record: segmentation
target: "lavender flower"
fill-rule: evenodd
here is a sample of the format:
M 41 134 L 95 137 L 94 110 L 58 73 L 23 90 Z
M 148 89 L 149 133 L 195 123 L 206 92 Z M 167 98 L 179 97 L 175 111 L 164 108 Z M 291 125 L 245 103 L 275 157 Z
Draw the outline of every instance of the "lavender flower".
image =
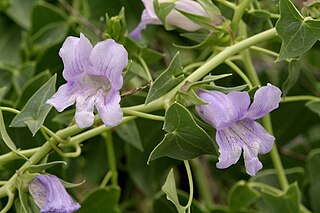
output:
M 178 11 L 179 10 L 183 11 L 197 15 L 208 17 L 208 15 L 204 9 L 202 8 L 200 4 L 193 0 L 158 0 L 159 4 L 160 3 L 170 2 L 175 3 L 175 8 L 168 14 L 166 18 L 166 22 L 172 26 L 188 31 L 195 31 L 201 28 L 198 24 L 194 23 Z M 142 13 L 141 20 L 139 24 L 130 35 L 133 39 L 140 40 L 141 38 L 141 30 L 145 29 L 148 24 L 158 25 L 162 24 L 160 20 L 155 12 L 154 7 L 154 0 L 142 0 L 143 4 L 144 4 L 145 8 Z
M 262 164 L 258 158 L 258 154 L 264 154 L 269 152 L 272 148 L 275 138 L 268 133 L 260 124 L 254 121 L 262 117 L 278 107 L 279 105 L 281 93 L 280 89 L 270 84 L 266 85 L 257 90 L 255 94 L 253 103 L 250 106 L 250 98 L 248 92 L 232 92 L 227 95 L 217 91 L 199 90 L 197 93 L 199 97 L 209 104 L 196 106 L 196 110 L 201 118 L 217 129 L 216 136 L 216 140 L 219 146 L 220 157 L 217 166 L 219 168 L 227 168 L 238 161 L 243 150 L 245 164 L 246 170 L 249 175 L 253 176 L 262 168 Z
M 33 198 L 36 204 L 41 210 L 42 213 L 72 213 L 76 211 L 80 208 L 80 205 L 71 198 L 64 187 L 59 179 L 55 175 L 40 174 L 33 179 L 29 184 L 29 191 Z
M 123 82 L 122 71 L 128 62 L 128 54 L 124 47 L 111 39 L 99 42 L 93 47 L 88 39 L 82 33 L 79 38 L 70 36 L 65 41 L 59 52 L 64 64 L 63 76 L 67 83 L 59 87 L 58 91 L 46 102 L 55 107 L 59 113 L 76 102 L 76 109 L 75 118 L 77 125 L 81 128 L 89 127 L 93 124 L 94 118 L 93 109 L 96 108 L 102 120 L 106 126 L 115 126 L 121 122 L 123 114 L 119 104 L 120 100 L 119 90 L 122 86 Z

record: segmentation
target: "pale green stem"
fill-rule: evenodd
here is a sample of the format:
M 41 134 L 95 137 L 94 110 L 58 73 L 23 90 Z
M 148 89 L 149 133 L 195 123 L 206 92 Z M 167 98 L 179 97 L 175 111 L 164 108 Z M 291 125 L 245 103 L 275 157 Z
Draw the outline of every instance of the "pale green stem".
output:
M 7 107 L 1 107 L 1 110 L 4 111 L 10 112 L 15 114 L 19 114 L 20 112 L 20 111 L 13 108 Z
M 239 75 L 249 87 L 249 89 L 252 89 L 253 88 L 251 83 L 249 79 L 247 77 L 237 65 L 230 60 L 229 59 L 224 62 Z
M 234 13 L 231 23 L 231 28 L 234 36 L 236 32 L 239 24 L 246 9 L 251 2 L 251 0 L 242 0 L 240 4 L 237 7 L 234 12 Z
M 0 185 L 5 185 L 7 182 L 8 181 L 0 181 Z
M 234 4 L 226 0 L 215 0 L 225 6 L 230 8 L 234 10 L 238 9 L 236 8 L 238 7 Z
M 52 131 L 50 129 L 43 125 L 41 128 L 42 129 L 48 134 L 52 137 L 58 142 L 64 144 L 64 143 L 68 143 L 70 141 L 67 139 L 68 140 L 64 139 L 63 139 L 59 137 Z
M 118 174 L 116 164 L 115 152 L 113 144 L 112 133 L 110 130 L 103 132 L 102 135 L 105 141 L 107 154 L 109 168 L 111 172 L 112 176 L 111 177 L 111 184 L 114 185 L 118 185 Z
M 103 180 L 100 185 L 101 188 L 104 188 L 107 184 L 111 178 L 112 176 L 112 171 L 108 171 L 105 176 Z
M 5 213 L 9 211 L 14 202 L 15 195 L 14 192 L 13 192 L 8 189 L 7 190 L 6 195 L 8 196 L 8 200 L 6 205 L 0 212 L 1 213 Z
M 291 96 L 283 97 L 281 100 L 282 103 L 294 102 L 303 101 L 320 101 L 320 98 L 315 96 L 301 95 L 303 96 Z
M 199 158 L 195 158 L 190 161 L 194 176 L 195 176 L 195 180 L 198 190 L 200 197 L 200 199 L 202 199 L 207 207 L 211 207 L 213 203 L 213 198 L 210 187 L 208 187 L 206 177 L 205 171 L 204 171 L 200 161 Z
M 263 48 L 255 46 L 250 47 L 251 50 L 253 50 L 263 53 L 276 57 L 280 56 L 279 55 L 279 54 L 273 51 Z
M 273 164 L 277 173 L 278 179 L 282 188 L 282 189 L 286 190 L 288 188 L 289 184 L 282 164 L 278 150 L 276 144 L 274 144 L 272 149 L 270 153 Z M 260 85 L 260 81 L 252 63 L 250 54 L 249 50 L 244 50 L 242 53 L 243 58 L 243 62 L 245 66 L 248 75 L 253 85 L 254 86 L 258 86 Z M 268 114 L 262 118 L 262 121 L 265 128 L 271 135 L 273 135 L 273 131 L 272 126 L 270 115 Z M 243 23 L 240 28 L 240 32 L 242 36 L 246 37 L 247 36 L 246 25 Z
M 205 63 L 203 62 L 195 62 L 197 63 L 193 63 L 188 65 L 183 68 L 182 73 L 187 73 L 187 71 L 188 71 L 195 68 L 199 67 Z
M 142 66 L 145 71 L 146 75 L 148 79 L 151 84 L 153 83 L 153 79 L 150 71 L 147 65 L 142 57 L 138 56 L 138 58 Z
M 252 46 L 271 39 L 277 36 L 277 33 L 274 27 L 261 33 L 255 35 L 240 42 L 236 44 L 226 48 L 215 56 L 211 58 L 207 61 L 201 66 L 197 69 L 183 81 L 168 93 L 160 98 L 146 105 L 144 104 L 128 107 L 122 109 L 127 109 L 145 112 L 149 112 L 163 108 L 164 103 L 166 103 L 173 98 L 177 91 L 184 85 L 186 81 L 192 82 L 196 82 L 202 78 L 212 70 L 219 65 L 229 58 L 238 53 Z
M 187 160 L 184 160 L 184 162 L 186 169 L 189 182 L 189 197 L 188 202 L 184 208 L 187 209 L 188 209 L 188 213 L 192 212 L 191 211 L 191 208 L 193 197 L 194 190 L 193 185 L 193 180 L 191 171 L 189 163 Z
M 0 156 L 0 162 L 2 163 L 18 159 L 21 159 L 21 157 L 16 154 L 17 153 L 10 151 L 12 152 L 9 152 Z M 40 147 L 36 147 L 38 148 L 34 148 L 26 150 L 20 150 L 16 151 L 18 152 L 24 156 L 27 157 L 31 157 L 32 155 L 40 150 Z
M 123 112 L 126 114 L 135 116 L 148 119 L 153 120 L 159 121 L 163 121 L 166 119 L 162 116 L 154 115 L 146 113 L 141 112 L 128 109 L 125 109 L 124 107 Z

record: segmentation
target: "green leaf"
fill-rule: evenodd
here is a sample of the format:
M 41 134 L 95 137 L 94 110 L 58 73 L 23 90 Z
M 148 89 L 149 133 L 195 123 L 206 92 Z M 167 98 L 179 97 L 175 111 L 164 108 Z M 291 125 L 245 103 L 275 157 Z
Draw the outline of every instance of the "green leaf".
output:
M 180 160 L 189 160 L 204 154 L 215 154 L 215 149 L 212 140 L 208 134 L 196 123 L 191 114 L 185 107 L 177 103 L 173 103 L 167 111 L 165 117 L 165 121 L 163 129 L 168 132 L 165 136 L 163 140 L 157 145 L 150 155 L 148 162 L 149 162 L 160 157 L 166 156 L 172 158 Z
M 115 129 L 120 138 L 131 145 L 138 149 L 138 150 L 143 151 L 143 148 L 142 143 L 138 129 L 136 124 L 135 121 L 129 121 L 129 122 L 122 124 L 116 127 Z
M 24 169 L 30 173 L 38 173 L 48 169 L 54 166 L 61 164 L 67 165 L 67 163 L 63 161 L 55 161 L 47 163 L 46 163 L 35 165 L 30 165 Z
M 317 101 L 314 100 L 310 101 L 305 104 L 308 109 L 317 114 L 320 116 L 320 101 Z
M 306 165 L 307 171 L 309 175 L 310 180 L 310 184 L 309 193 L 311 206 L 313 211 L 316 212 L 320 212 L 320 204 L 319 200 L 320 194 L 320 181 L 319 183 L 320 177 L 320 170 L 319 172 L 320 164 L 320 150 L 319 148 L 311 151 L 308 155 L 306 161 Z
M 0 109 L 0 139 L 2 139 L 5 143 L 8 148 L 22 158 L 28 161 L 29 159 L 20 153 L 17 149 L 14 143 L 8 134 L 5 127 L 5 123 L 4 121 L 2 111 L 0 106 Z
M 182 69 L 181 65 L 179 52 L 177 52 L 177 53 L 172 60 L 169 66 L 155 81 L 152 85 L 147 96 L 145 104 L 147 104 L 156 99 L 162 96 L 173 89 L 176 86 L 181 82 L 183 81 L 184 77 L 182 74 Z
M 310 17 L 304 18 L 302 16 L 297 9 L 290 0 L 281 0 L 279 5 L 280 9 L 280 18 L 276 24 L 276 29 L 283 42 L 280 51 L 277 61 L 280 61 L 286 59 L 296 58 L 302 56 L 306 52 L 314 45 L 316 41 L 320 39 L 320 20 L 314 20 Z
M 283 96 L 286 96 L 287 94 L 290 90 L 295 84 L 299 78 L 300 74 L 300 68 L 298 67 L 298 63 L 296 63 L 296 60 L 291 60 L 289 63 L 289 67 L 288 71 L 289 73 L 288 77 L 284 83 L 283 82 L 282 88 Z
M 118 204 L 120 197 L 120 188 L 117 186 L 112 186 L 101 189 L 97 189 L 92 191 L 85 200 L 81 204 L 81 208 L 76 212 L 79 213 L 105 212 L 110 213 L 120 213 L 119 205 Z
M 7 64 L 14 64 L 12 65 L 18 64 L 20 60 L 19 55 L 19 47 L 22 39 L 21 38 L 21 32 L 20 28 L 13 23 L 8 18 L 1 14 L 0 15 L 0 48 L 1 52 L 0 57 L 0 64 L 4 63 Z
M 260 196 L 259 192 L 253 188 L 252 188 L 244 181 L 240 181 L 235 184 L 234 184 L 229 193 L 228 200 L 229 205 L 231 210 L 235 211 L 238 210 L 247 210 L 250 205 L 256 202 L 256 201 Z
M 263 190 L 261 194 L 262 196 L 262 200 L 257 206 L 257 208 L 261 211 L 265 213 L 273 213 L 282 212 L 299 213 L 300 211 L 300 193 L 298 185 L 295 183 L 289 186 L 289 187 L 284 193 L 276 195 L 275 194 L 268 191 Z
M 51 77 L 51 74 L 49 70 L 45 70 L 45 71 L 39 73 L 38 75 L 34 76 L 26 82 L 24 86 L 21 88 L 22 92 L 20 96 L 16 101 L 16 106 L 18 109 L 24 107 L 25 105 L 29 100 L 41 86 L 42 85 L 46 83 Z
M 18 25 L 22 28 L 26 30 L 27 30 L 30 28 L 31 22 L 31 18 L 30 20 L 31 14 L 32 6 L 35 1 L 36 0 L 11 0 L 10 3 L 11 3 L 10 7 L 6 12 L 7 15 Z
M 178 212 L 179 213 L 184 213 L 185 211 L 184 207 L 180 205 L 177 192 L 175 180 L 174 176 L 173 169 L 171 169 L 168 175 L 165 183 L 162 188 L 162 192 L 163 191 L 166 193 L 167 197 L 168 200 L 172 202 L 175 206 Z
M 49 79 L 29 100 L 25 106 L 19 114 L 15 116 L 10 125 L 10 126 L 15 127 L 21 127 L 28 126 L 33 135 L 40 129 L 45 119 L 51 108 L 51 106 L 45 103 L 55 93 L 56 75 L 55 75 Z

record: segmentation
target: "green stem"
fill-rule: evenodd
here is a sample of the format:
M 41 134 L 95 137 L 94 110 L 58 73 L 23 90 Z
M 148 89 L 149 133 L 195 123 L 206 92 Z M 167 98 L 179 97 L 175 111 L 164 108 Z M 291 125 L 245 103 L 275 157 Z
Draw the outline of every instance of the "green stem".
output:
M 204 202 L 207 207 L 211 207 L 213 204 L 213 197 L 210 188 L 207 184 L 206 175 L 202 165 L 198 157 L 190 161 L 192 167 L 193 173 L 195 177 L 195 181 L 199 192 L 200 197 Z
M 127 114 L 135 116 L 144 118 L 158 121 L 163 121 L 166 119 L 162 116 L 154 115 L 146 113 L 141 112 L 128 109 L 123 109 L 123 111 L 126 115 Z
M 249 89 L 252 89 L 253 87 L 249 79 L 248 78 L 237 65 L 230 60 L 229 59 L 224 62 L 239 75 L 249 87 Z
M 277 173 L 278 179 L 283 190 L 287 189 L 289 185 L 288 182 L 280 157 L 276 144 L 274 144 L 272 149 L 270 153 L 273 164 Z M 245 66 L 249 78 L 253 84 L 253 86 L 258 86 L 260 85 L 260 81 L 252 63 L 250 54 L 249 50 L 246 50 L 242 52 L 243 58 L 243 62 Z M 270 115 L 268 114 L 262 118 L 262 122 L 266 130 L 272 135 L 273 135 L 273 131 L 272 126 Z M 247 37 L 246 26 L 245 24 L 241 24 L 240 31 L 242 35 L 242 36 Z
M 14 202 L 15 195 L 16 194 L 8 189 L 6 193 L 8 197 L 8 200 L 6 205 L 0 212 L 1 213 L 7 213 L 10 209 Z
M 215 0 L 225 6 L 230 8 L 234 10 L 238 9 L 237 8 L 237 6 L 235 4 L 225 0 Z
M 111 178 L 112 176 L 112 172 L 110 171 L 108 171 L 105 176 L 103 180 L 100 185 L 101 188 L 104 188 L 107 184 Z
M 303 96 L 293 96 L 283 97 L 281 100 L 282 103 L 294 102 L 303 101 L 319 101 L 320 99 L 319 97 L 313 96 L 301 95 Z
M 216 67 L 221 64 L 226 60 L 236 54 L 252 46 L 271 39 L 277 36 L 277 33 L 274 27 L 261 33 L 255 35 L 240 42 L 236 44 L 226 48 L 222 51 L 207 61 L 201 66 L 197 69 L 183 81 L 168 93 L 160 98 L 146 105 L 144 104 L 123 108 L 124 109 L 128 109 L 137 111 L 148 112 L 160 109 L 162 108 L 164 103 L 173 98 L 177 91 L 184 85 L 186 81 L 195 82 L 202 78 Z
M 191 211 L 191 208 L 193 197 L 194 190 L 193 185 L 193 180 L 191 171 L 189 163 L 187 160 L 184 160 L 184 162 L 186 169 L 189 182 L 189 188 L 190 192 L 189 193 L 189 197 L 188 202 L 184 208 L 187 209 L 188 209 L 188 213 L 192 212 Z
M 7 182 L 8 181 L 0 181 L 0 185 L 5 185 Z
M 12 151 L 10 152 L 9 152 L 0 156 L 0 162 L 3 163 L 14 160 L 19 159 L 21 159 L 21 157 L 16 154 L 16 153 Z M 40 150 L 40 147 L 36 147 L 38 148 L 34 148 L 26 150 L 18 150 L 18 152 L 22 155 L 26 157 L 31 157 L 32 155 Z
M 233 18 L 231 22 L 231 28 L 234 36 L 236 32 L 239 24 L 246 9 L 251 2 L 251 0 L 242 0 L 240 4 L 237 7 L 234 12 Z
M 277 57 L 279 56 L 279 54 L 273 51 L 263 48 L 255 46 L 250 47 L 251 50 L 253 50 L 267 54 L 272 56 Z
M 150 83 L 153 83 L 153 79 L 150 71 L 147 65 L 144 60 L 141 56 L 138 56 L 138 58 L 143 68 L 144 69 L 148 79 Z
M 118 185 L 118 174 L 116 164 L 115 152 L 113 144 L 112 133 L 110 130 L 105 132 L 101 134 L 104 138 L 106 143 L 107 153 L 109 168 L 111 172 L 112 175 L 111 180 L 111 184 L 114 185 Z

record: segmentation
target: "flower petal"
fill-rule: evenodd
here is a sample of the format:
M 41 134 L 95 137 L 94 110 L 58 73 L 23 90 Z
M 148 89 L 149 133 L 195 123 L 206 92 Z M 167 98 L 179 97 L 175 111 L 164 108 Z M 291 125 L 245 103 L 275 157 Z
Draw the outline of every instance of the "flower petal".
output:
M 48 99 L 46 103 L 51 105 L 56 108 L 57 112 L 61 112 L 66 108 L 74 104 L 74 103 L 76 99 L 77 95 L 76 91 L 73 86 L 74 84 L 73 82 L 69 82 L 66 84 L 61 85 L 56 93 L 49 99 Z
M 41 208 L 41 213 L 53 213 L 51 212 L 60 213 L 72 213 L 76 211 L 80 208 L 80 205 L 72 199 L 65 189 L 60 180 L 56 176 L 50 175 L 45 175 L 41 174 L 34 178 L 29 184 L 29 191 L 38 207 Z
M 141 31 L 145 29 L 148 24 L 152 24 L 159 25 L 161 24 L 161 22 L 157 16 L 155 17 L 151 16 L 147 9 L 143 10 L 140 22 L 136 28 L 130 33 L 130 37 L 131 37 L 136 40 L 140 40 L 142 36 L 141 35 Z
M 172 10 L 168 15 L 166 19 L 167 23 L 171 25 L 187 31 L 193 31 L 197 30 L 201 28 L 201 26 L 193 22 L 185 16 L 178 11 L 176 10 Z M 206 17 L 208 16 L 204 9 L 202 7 L 198 2 L 191 0 L 179 0 L 175 2 L 175 8 L 182 11 L 193 14 Z
M 242 142 L 238 137 L 234 137 L 232 133 L 230 135 L 228 127 L 227 129 L 221 130 L 217 130 L 216 136 L 216 140 L 219 146 L 219 154 L 220 152 L 219 158 L 219 162 L 216 164 L 217 168 L 226 168 L 236 163 L 239 159 L 242 151 L 241 146 L 242 148 Z
M 243 117 L 246 112 L 249 105 L 249 95 L 245 92 L 233 92 L 227 95 L 217 91 L 211 91 L 200 89 L 197 93 L 200 98 L 209 103 L 205 105 L 200 105 L 196 106 L 196 110 L 201 118 L 210 124 L 214 126 L 217 130 L 223 129 L 233 124 Z
M 122 72 L 124 68 L 128 62 L 128 54 L 126 50 L 122 45 L 117 43 L 113 39 L 108 39 L 97 43 L 94 47 L 90 55 L 89 59 L 92 65 L 93 65 L 92 69 L 87 71 L 88 74 L 98 75 L 107 77 L 111 84 L 113 89 L 118 90 L 122 87 L 123 81 Z
M 281 90 L 275 86 L 271 85 L 272 84 L 267 84 L 267 86 L 264 86 L 257 90 L 254 96 L 254 100 L 244 118 L 248 118 L 254 120 L 258 119 L 262 117 L 278 107 L 280 102 L 281 96 Z
M 250 147 L 250 149 L 247 147 L 245 146 L 243 147 L 244 151 L 244 159 L 246 170 L 247 173 L 251 176 L 255 176 L 258 171 L 262 169 L 263 165 L 262 164 L 257 157 L 258 153 L 257 154 L 258 147 Z
M 92 46 L 89 40 L 81 33 L 80 38 L 69 36 L 64 42 L 62 47 L 59 52 L 59 55 L 62 59 L 64 64 L 63 77 L 68 81 L 73 79 L 78 75 L 90 69 L 89 56 L 92 49 Z
M 84 97 L 86 96 L 78 96 L 76 102 L 76 106 L 75 121 L 79 128 L 84 128 L 92 126 L 94 121 L 94 116 L 93 112 L 94 108 L 95 98 L 94 96 Z
M 114 91 L 116 90 L 110 92 L 107 97 L 104 96 L 102 90 L 99 90 L 96 96 L 96 103 L 95 105 L 101 118 L 103 122 L 107 127 L 114 126 L 115 126 L 121 123 L 123 115 L 119 102 L 120 102 L 121 98 L 117 91 Z
M 248 174 L 252 176 L 256 174 L 262 167 L 262 165 L 258 158 L 258 154 L 264 154 L 270 151 L 274 142 L 275 138 L 268 133 L 266 131 L 261 125 L 256 122 L 249 119 L 244 119 L 229 127 L 228 129 L 230 129 L 229 133 L 243 142 L 244 158 L 246 169 Z

